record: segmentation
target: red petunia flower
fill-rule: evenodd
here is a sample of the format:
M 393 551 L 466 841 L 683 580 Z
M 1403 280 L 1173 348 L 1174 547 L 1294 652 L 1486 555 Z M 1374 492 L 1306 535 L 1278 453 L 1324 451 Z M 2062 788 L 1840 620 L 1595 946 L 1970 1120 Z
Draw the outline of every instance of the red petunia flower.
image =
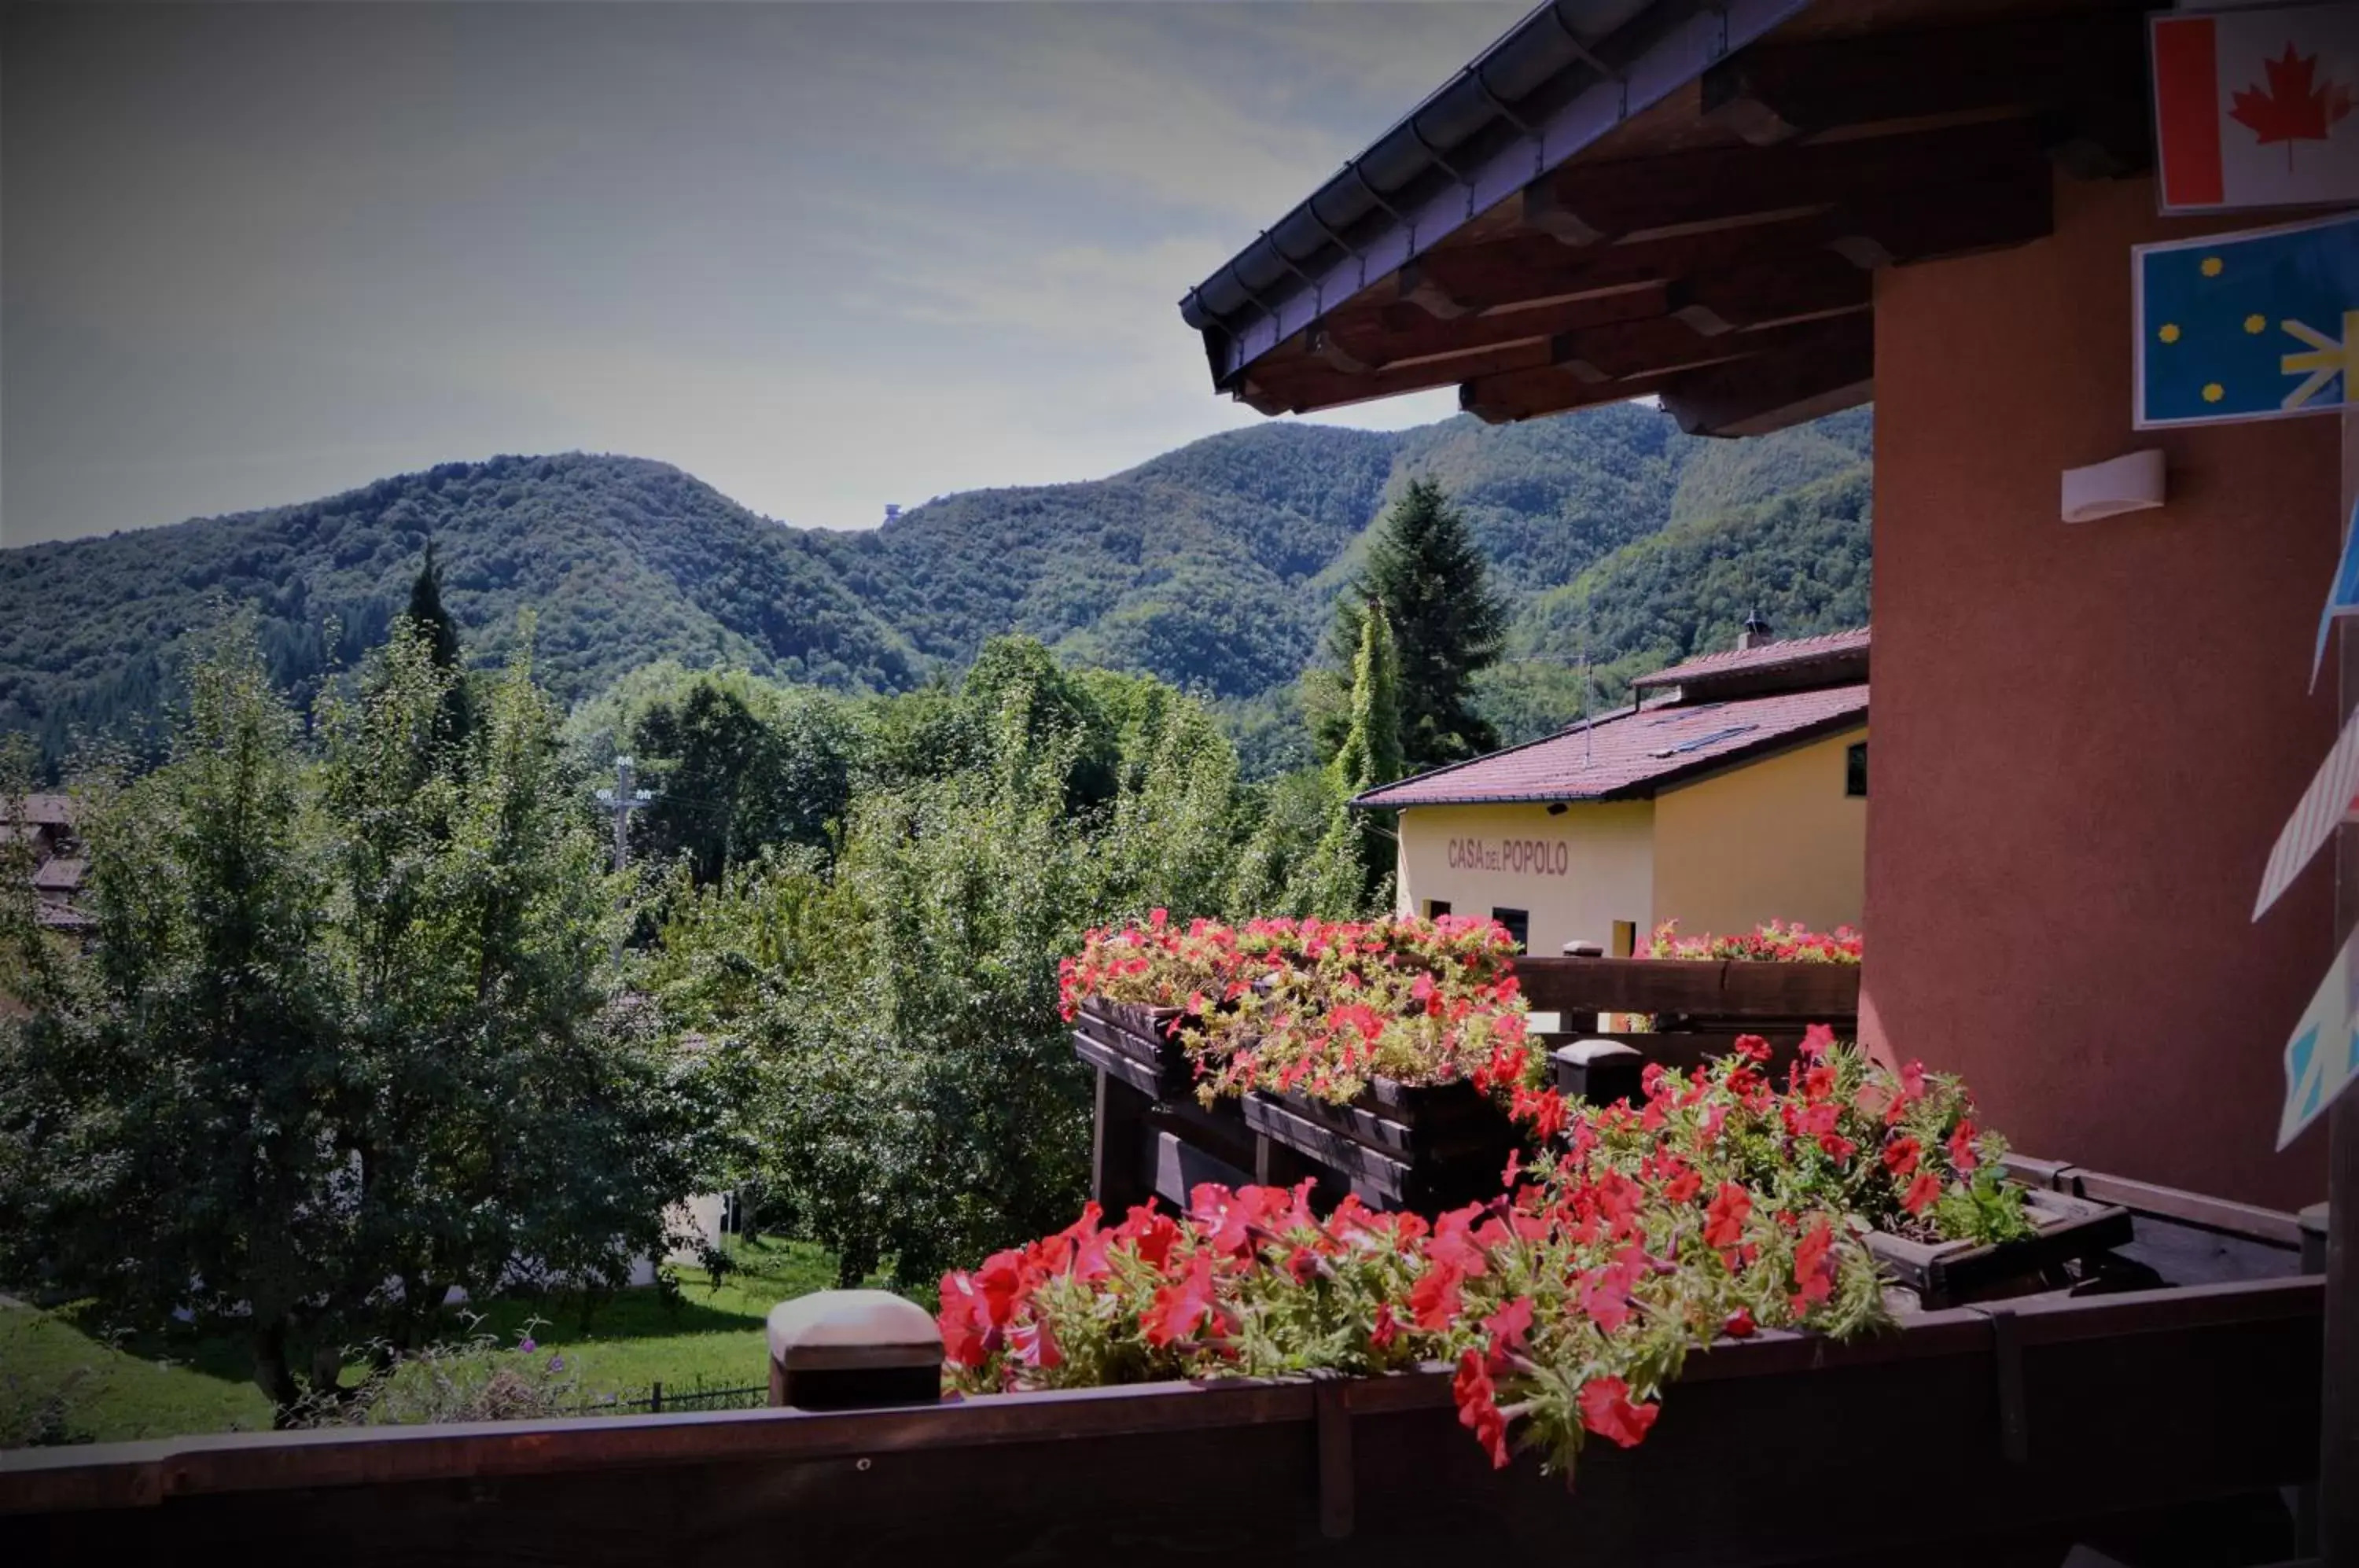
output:
M 1460 1423 L 1468 1428 L 1489 1454 L 1495 1468 L 1505 1468 L 1509 1462 L 1506 1421 L 1495 1404 L 1495 1388 L 1481 1356 L 1471 1349 L 1462 1356 L 1452 1384 L 1452 1397 L 1458 1408 Z
M 1823 1024 L 1814 1024 L 1808 1027 L 1799 1050 L 1803 1057 L 1816 1060 L 1835 1044 L 1835 1035 L 1831 1027 Z
M 1912 1215 L 1920 1215 L 1937 1201 L 1941 1190 L 1941 1182 L 1930 1169 L 1919 1169 L 1901 1200 L 1904 1209 Z
M 1626 1383 L 1621 1377 L 1608 1377 L 1590 1380 L 1582 1386 L 1579 1398 L 1581 1422 L 1586 1429 L 1625 1448 L 1637 1446 L 1660 1413 L 1658 1405 L 1636 1403 L 1630 1399 Z
M 1740 1306 L 1726 1320 L 1723 1326 L 1723 1332 L 1731 1338 L 1742 1339 L 1753 1336 L 1757 1331 L 1757 1325 L 1748 1308 Z
M 1140 1314 L 1140 1324 L 1149 1345 L 1159 1349 L 1192 1334 L 1215 1310 L 1212 1256 L 1197 1252 L 1183 1274 L 1157 1290 L 1147 1309 Z
M 1484 1214 L 1484 1205 L 1473 1204 L 1439 1215 L 1427 1247 L 1428 1258 L 1465 1277 L 1480 1277 L 1487 1271 L 1487 1261 L 1475 1228 Z
M 1529 1296 L 1518 1296 L 1485 1318 L 1483 1326 L 1488 1334 L 1492 1356 L 1496 1356 L 1522 1345 L 1534 1321 L 1534 1307 Z
M 1949 1137 L 1948 1149 L 1952 1167 L 1961 1173 L 1973 1171 L 1978 1164 L 1978 1156 L 1973 1146 L 1978 1130 L 1971 1117 L 1961 1120 Z
M 1004 1326 L 1009 1320 L 1016 1302 L 1025 1292 L 1021 1252 L 1006 1250 L 990 1256 L 975 1276 L 975 1283 L 981 1297 L 988 1324 L 994 1327 Z
M 1567 1125 L 1568 1108 L 1560 1092 L 1552 1087 L 1535 1093 L 1517 1085 L 1512 1096 L 1511 1116 L 1528 1124 L 1533 1138 L 1544 1142 L 1560 1134 Z
M 1114 1234 L 1118 1238 L 1131 1242 L 1141 1260 L 1158 1271 L 1162 1269 L 1172 1247 L 1180 1236 L 1180 1227 L 1170 1217 L 1158 1210 L 1151 1203 L 1134 1206 Z
M 1797 1291 L 1791 1303 L 1797 1314 L 1806 1312 L 1810 1306 L 1827 1301 L 1832 1295 L 1834 1268 L 1831 1254 L 1833 1238 L 1831 1225 L 1825 1215 L 1819 1215 L 1795 1247 L 1794 1273 Z
M 1439 1260 L 1430 1264 L 1412 1288 L 1408 1301 L 1416 1327 L 1430 1332 L 1445 1332 L 1462 1309 L 1460 1271 Z
M 1724 1181 L 1708 1206 L 1704 1239 L 1707 1245 L 1720 1250 L 1737 1246 L 1743 1238 L 1745 1222 L 1751 1213 L 1752 1200 L 1748 1192 L 1737 1183 Z
M 981 1318 L 982 1301 L 970 1274 L 958 1270 L 944 1276 L 940 1292 L 940 1307 L 936 1319 L 943 1339 L 945 1358 L 953 1365 L 970 1368 L 980 1368 L 987 1358 L 986 1335 L 988 1324 Z
M 1916 1171 L 1919 1163 L 1920 1145 L 1915 1138 L 1904 1136 L 1892 1140 L 1883 1150 L 1881 1158 L 1888 1172 L 1897 1179 L 1907 1178 Z

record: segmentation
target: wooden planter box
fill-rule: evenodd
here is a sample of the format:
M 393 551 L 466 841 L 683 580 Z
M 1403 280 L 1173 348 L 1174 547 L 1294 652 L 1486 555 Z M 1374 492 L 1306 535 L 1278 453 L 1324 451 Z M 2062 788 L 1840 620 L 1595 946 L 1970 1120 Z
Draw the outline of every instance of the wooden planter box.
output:
M 1520 1140 L 1497 1104 L 1465 1082 L 1414 1088 L 1381 1078 L 1352 1103 L 1336 1105 L 1296 1094 L 1250 1093 L 1243 1102 L 1245 1118 L 1251 1130 L 1337 1176 L 1371 1205 L 1430 1214 L 1495 1194 L 1506 1156 Z
M 2065 1263 L 2090 1260 L 2134 1240 L 2134 1220 L 2129 1209 L 2034 1187 L 2026 1192 L 2026 1203 L 2038 1235 L 1995 1245 L 1962 1241 L 1919 1243 L 1883 1232 L 1869 1232 L 1867 1245 L 1887 1276 L 1919 1294 L 1922 1307 L 1930 1312 L 2023 1291 L 2027 1282 L 2034 1288 Z
M 1072 1032 L 1077 1053 L 1083 1061 L 1154 1099 L 1186 1099 L 1194 1094 L 1195 1068 L 1181 1045 L 1166 1031 L 1181 1014 L 1180 1009 L 1118 1003 L 1093 997 L 1082 1002 Z

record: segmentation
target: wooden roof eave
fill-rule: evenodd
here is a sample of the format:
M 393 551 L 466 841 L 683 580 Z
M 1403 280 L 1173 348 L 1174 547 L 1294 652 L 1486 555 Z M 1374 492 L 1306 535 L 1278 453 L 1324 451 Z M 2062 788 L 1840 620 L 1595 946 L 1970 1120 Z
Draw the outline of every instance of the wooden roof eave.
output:
M 1455 385 L 1464 409 L 1497 422 L 1653 394 L 1692 433 L 1754 434 L 1864 400 L 1873 393 L 1872 273 L 1878 267 L 2027 243 L 2052 232 L 2053 171 L 2106 175 L 2142 166 L 2147 157 L 2139 13 L 2108 4 L 2053 16 L 1984 16 L 1966 0 L 1922 0 L 1897 15 L 1952 25 L 1902 33 L 1875 30 L 1897 8 L 1875 9 L 1864 32 L 1810 33 L 1803 24 L 1842 15 L 1846 0 L 1825 0 L 1806 18 L 1697 72 L 1437 236 L 1418 227 L 1420 248 L 1355 245 L 1364 281 L 1339 299 L 1314 257 L 1290 263 L 1306 283 L 1290 297 L 1264 299 L 1264 317 L 1220 336 L 1216 385 L 1266 412 L 1306 411 Z M 1397 265 L 1368 274 L 1369 258 L 1398 255 Z M 1527 170 L 1546 161 L 1527 145 Z

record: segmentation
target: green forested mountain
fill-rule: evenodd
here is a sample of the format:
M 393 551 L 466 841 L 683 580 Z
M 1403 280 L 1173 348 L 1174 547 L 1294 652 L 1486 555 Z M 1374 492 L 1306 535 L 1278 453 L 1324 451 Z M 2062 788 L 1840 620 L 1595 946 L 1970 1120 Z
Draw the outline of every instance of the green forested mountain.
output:
M 429 536 L 443 566 L 443 597 L 479 663 L 504 657 L 522 610 L 536 614 L 537 673 L 562 700 L 580 701 L 635 667 L 662 657 L 852 689 L 900 690 L 968 659 L 991 635 L 1027 631 L 1073 661 L 1154 673 L 1214 698 L 1256 770 L 1295 760 L 1300 725 L 1289 721 L 1291 681 L 1316 655 L 1333 597 L 1356 567 L 1367 528 L 1389 495 L 1419 473 L 1437 477 L 1464 512 L 1515 611 L 1506 661 L 1486 678 L 1485 702 L 1509 739 L 1542 731 L 1578 713 L 1584 647 L 1601 702 L 1637 670 L 1726 641 L 1751 608 L 1789 634 L 1860 623 L 1867 612 L 1869 417 L 1862 410 L 1748 442 L 1693 441 L 1650 407 L 1625 405 L 1500 429 L 1462 418 L 1397 434 L 1276 423 L 1203 440 L 1106 480 L 949 495 L 864 533 L 799 529 L 757 517 L 679 470 L 644 459 L 578 454 L 447 464 L 314 502 L 0 553 L 0 728 L 34 732 L 54 759 L 79 732 L 137 735 L 163 695 L 181 637 L 228 603 L 254 606 L 276 678 L 300 692 L 379 639 L 407 597 Z

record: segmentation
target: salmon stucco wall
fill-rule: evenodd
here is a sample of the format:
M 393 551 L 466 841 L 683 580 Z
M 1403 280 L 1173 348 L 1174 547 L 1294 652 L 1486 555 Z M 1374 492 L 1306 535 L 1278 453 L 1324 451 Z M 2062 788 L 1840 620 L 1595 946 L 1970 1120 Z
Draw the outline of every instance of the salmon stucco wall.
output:
M 1529 952 L 1554 955 L 1571 940 L 1593 941 L 1610 947 L 1614 920 L 1632 921 L 1642 933 L 1651 922 L 1653 805 L 1641 801 L 1574 803 L 1554 815 L 1538 804 L 1424 807 L 1406 810 L 1400 817 L 1400 908 L 1422 914 L 1430 899 L 1447 900 L 1457 914 L 1489 915 L 1495 908 L 1523 909 L 1529 914 Z
M 2282 1046 L 2332 956 L 2331 857 L 2323 856 L 2257 926 L 2249 913 L 2270 844 L 2336 733 L 2330 692 L 2308 693 L 2312 636 L 2338 550 L 2338 430 L 2332 416 L 2148 433 L 2131 429 L 2131 245 L 2255 223 L 2158 221 L 2151 181 L 2060 182 L 2055 236 L 2016 250 L 1879 272 L 1875 292 L 1875 766 L 1868 817 L 1863 1032 L 1898 1054 L 1965 1074 L 1992 1124 L 2026 1152 L 2245 1200 L 2291 1207 L 2323 1196 L 2321 1134 L 2274 1153 Z M 2155 446 L 2167 453 L 2169 501 L 2160 509 L 2071 526 L 2059 520 L 2061 471 Z
M 1799 921 L 1816 931 L 1862 922 L 1866 800 L 1846 794 L 1848 751 L 1868 736 L 1863 726 L 1659 792 L 1655 800 L 1654 905 L 1656 920 L 1676 920 L 1688 935 L 1750 930 L 1767 920 Z

